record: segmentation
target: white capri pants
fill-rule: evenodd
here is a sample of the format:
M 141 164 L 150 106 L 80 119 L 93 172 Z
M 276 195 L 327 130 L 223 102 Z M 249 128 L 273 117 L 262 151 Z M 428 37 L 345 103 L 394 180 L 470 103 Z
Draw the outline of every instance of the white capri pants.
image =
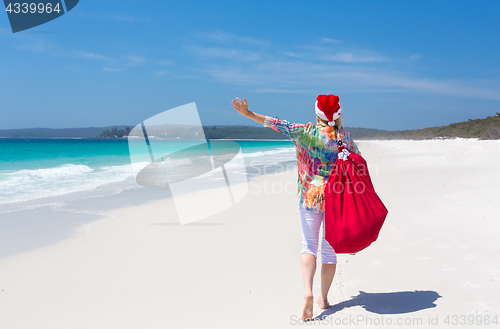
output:
M 324 213 L 320 213 L 312 212 L 299 208 L 299 214 L 301 219 L 302 233 L 302 250 L 301 254 L 306 253 L 312 254 L 317 258 L 318 245 L 319 241 L 319 233 L 321 225 L 324 224 Z M 321 259 L 323 264 L 337 264 L 337 256 L 334 250 L 325 238 L 325 232 L 323 228 L 321 251 Z

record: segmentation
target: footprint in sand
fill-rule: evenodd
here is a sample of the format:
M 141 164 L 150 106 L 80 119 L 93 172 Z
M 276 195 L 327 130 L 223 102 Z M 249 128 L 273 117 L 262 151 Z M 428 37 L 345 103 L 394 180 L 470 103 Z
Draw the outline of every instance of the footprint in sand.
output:
M 477 258 L 477 256 L 472 255 L 468 255 L 464 257 L 464 260 L 476 260 Z
M 447 240 L 452 241 L 456 240 L 456 237 L 455 236 L 451 234 L 448 234 L 445 236 Z
M 463 249 L 469 249 L 476 250 L 478 247 L 469 246 L 469 245 L 462 244 L 458 246 L 460 247 L 458 248 Z
M 385 306 L 381 308 L 380 311 L 380 312 L 385 313 L 386 313 L 391 310 L 391 307 L 387 306 Z
M 474 304 L 477 309 L 473 311 L 474 313 L 479 314 L 486 313 L 490 312 L 490 309 L 486 304 L 479 302 L 474 303 Z
M 480 285 L 474 283 L 468 282 L 467 282 L 464 284 L 468 287 L 475 288 L 480 287 Z

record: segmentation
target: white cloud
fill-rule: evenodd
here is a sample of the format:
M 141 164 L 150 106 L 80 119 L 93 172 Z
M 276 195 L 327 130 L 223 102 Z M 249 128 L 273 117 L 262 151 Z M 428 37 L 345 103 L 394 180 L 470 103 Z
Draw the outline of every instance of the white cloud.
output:
M 138 22 L 149 22 L 152 20 L 147 17 L 143 17 L 135 15 L 123 14 L 113 14 L 111 15 L 92 12 L 79 10 L 78 15 L 86 19 L 97 20 L 110 20 L 129 23 Z
M 323 43 L 340 43 L 341 41 L 336 39 L 326 38 L 320 38 L 320 41 Z
M 148 18 L 131 15 L 110 15 L 112 16 L 108 16 L 110 20 L 129 22 L 149 22 L 152 20 Z
M 409 91 L 460 97 L 500 100 L 500 81 L 493 81 L 484 82 L 435 80 L 426 78 L 408 77 L 400 72 L 385 68 L 374 68 L 358 67 L 301 61 L 294 61 L 279 60 L 255 63 L 245 68 L 233 66 L 212 66 L 204 71 L 221 82 L 233 85 L 243 85 L 251 87 L 256 87 L 258 92 L 306 92 L 316 89 L 325 87 L 345 92 L 374 92 L 389 91 L 394 92 Z
M 336 53 L 338 54 L 330 55 L 326 55 L 322 56 L 323 59 L 327 61 L 341 62 L 348 63 L 361 63 L 382 62 L 387 61 L 389 60 L 382 57 L 377 56 L 360 54 L 346 53 Z
M 262 49 L 251 44 L 246 44 L 228 49 L 217 47 L 188 47 L 194 54 L 202 57 L 198 70 L 225 84 L 253 87 L 255 92 L 292 93 L 309 92 L 320 89 L 332 89 L 344 92 L 415 92 L 460 97 L 500 100 L 500 81 L 430 79 L 412 72 L 421 55 L 416 54 L 408 58 L 395 58 L 363 49 L 347 49 L 348 46 L 339 45 L 338 40 L 322 38 L 320 44 L 299 45 L 290 48 L 299 48 L 304 51 L 299 54 L 292 49 L 276 49 L 269 47 Z M 220 31 L 212 35 L 213 42 L 224 42 L 231 38 L 238 39 L 238 37 Z M 225 58 L 224 64 L 210 59 Z
M 231 59 L 244 62 L 256 61 L 260 59 L 260 55 L 255 52 L 235 49 L 227 48 L 206 47 L 194 46 L 189 46 L 186 48 L 190 48 L 196 56 L 218 58 Z
M 170 71 L 164 70 L 157 70 L 159 71 L 155 71 L 155 76 L 162 76 L 170 73 L 168 72 Z
M 293 52 L 284 52 L 283 54 L 290 57 L 298 58 L 302 57 L 300 55 Z
M 135 56 L 124 56 L 124 58 L 127 62 L 126 66 L 136 66 L 145 62 L 146 60 L 146 58 L 145 57 Z
M 35 54 L 39 54 L 42 53 L 49 56 L 59 57 L 63 58 L 65 57 L 112 62 L 114 59 L 110 57 L 103 54 L 97 53 L 92 51 L 70 50 L 60 46 L 59 44 L 51 42 L 41 38 L 29 36 L 30 37 L 25 36 L 20 41 L 14 48 L 22 50 L 26 50 Z
M 123 68 L 109 68 L 105 67 L 101 69 L 103 70 L 101 71 L 108 72 L 118 72 L 126 70 Z
M 37 37 L 30 35 L 25 35 L 21 34 L 18 39 L 11 39 L 16 43 L 13 47 L 20 50 L 25 50 L 36 54 L 40 53 L 44 53 L 53 51 L 58 48 L 54 43 L 50 42 L 45 39 Z
M 251 90 L 251 92 L 264 93 L 309 93 L 314 92 L 314 90 L 313 89 L 305 90 L 295 90 L 287 89 L 267 88 L 259 88 L 261 89 L 257 89 Z
M 239 36 L 234 34 L 228 33 L 218 30 L 212 32 L 202 32 L 195 34 L 200 38 L 206 41 L 212 42 L 223 43 L 241 43 L 249 45 L 266 45 L 270 43 L 265 40 L 255 39 L 257 38 Z
M 104 55 L 91 52 L 87 52 L 78 51 L 74 52 L 74 54 L 77 58 L 78 57 L 89 59 L 102 60 L 106 61 L 110 61 L 112 60 L 108 57 Z
M 12 47 L 16 49 L 33 53 L 37 59 L 42 55 L 49 57 L 68 59 L 71 65 L 82 63 L 89 61 L 100 62 L 99 66 L 92 68 L 99 69 L 104 72 L 117 72 L 126 70 L 128 68 L 138 66 L 147 63 L 147 58 L 143 56 L 133 55 L 114 55 L 110 55 L 97 52 L 90 50 L 68 49 L 62 45 L 46 39 L 32 35 L 25 35 L 21 34 L 16 39 L 12 39 L 13 43 Z M 162 64 L 166 64 L 166 61 L 162 61 Z M 105 67 L 101 67 L 104 63 Z

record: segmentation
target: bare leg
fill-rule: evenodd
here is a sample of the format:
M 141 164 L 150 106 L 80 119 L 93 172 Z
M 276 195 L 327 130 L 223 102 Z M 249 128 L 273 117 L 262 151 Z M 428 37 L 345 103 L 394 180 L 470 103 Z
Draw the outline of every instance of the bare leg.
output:
M 316 269 L 316 258 L 314 255 L 307 253 L 303 253 L 300 257 L 300 261 L 302 272 L 305 291 L 304 301 L 304 306 L 302 314 L 302 319 L 306 320 L 308 319 L 312 319 L 313 313 L 313 302 L 314 302 L 312 289 L 314 276 Z
M 326 309 L 330 306 L 327 298 L 329 290 L 335 274 L 336 270 L 336 264 L 322 264 L 321 273 L 321 295 L 317 301 L 321 309 Z

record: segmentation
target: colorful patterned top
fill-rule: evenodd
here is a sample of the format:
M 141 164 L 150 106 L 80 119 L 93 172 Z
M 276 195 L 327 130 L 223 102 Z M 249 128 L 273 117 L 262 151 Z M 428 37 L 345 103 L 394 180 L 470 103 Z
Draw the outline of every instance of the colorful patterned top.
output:
M 283 134 L 292 140 L 296 148 L 297 162 L 298 169 L 297 192 L 299 198 L 299 208 L 314 212 L 324 212 L 324 188 L 330 173 L 337 158 L 338 152 L 338 140 L 342 140 L 346 144 L 346 148 L 351 152 L 361 155 L 360 151 L 352 139 L 349 131 L 343 128 L 334 129 L 334 127 L 329 126 L 327 127 L 317 126 L 311 122 L 305 124 L 291 123 L 285 120 L 281 120 L 266 116 L 263 125 Z

